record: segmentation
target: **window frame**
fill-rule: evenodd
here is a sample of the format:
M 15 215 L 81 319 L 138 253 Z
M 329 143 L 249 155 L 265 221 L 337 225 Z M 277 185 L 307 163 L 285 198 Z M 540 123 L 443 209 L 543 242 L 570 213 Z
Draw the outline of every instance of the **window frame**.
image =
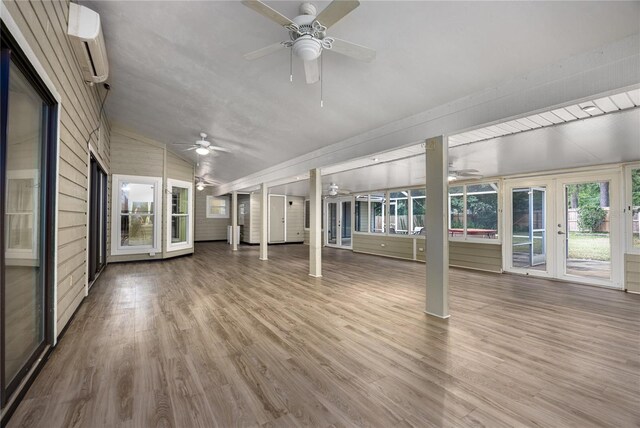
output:
M 230 218 L 230 204 L 228 196 L 217 196 L 207 195 L 205 202 L 205 215 L 207 219 L 226 219 Z M 225 210 L 226 214 L 215 214 L 210 212 L 210 200 L 221 200 L 225 201 Z
M 162 251 L 162 208 L 158 208 L 162 203 L 162 177 L 139 176 L 112 174 L 112 211 L 111 256 L 145 254 L 154 255 Z M 127 246 L 121 246 L 121 230 L 120 191 L 122 182 L 128 182 L 134 184 L 149 184 L 154 186 L 154 229 L 153 233 L 154 241 L 152 245 Z
M 495 245 L 502 245 L 502 180 L 497 179 L 495 180 L 465 182 L 458 182 L 454 181 L 450 182 L 447 188 L 447 212 L 448 216 L 447 220 L 448 238 L 449 242 L 467 242 L 488 244 Z M 496 184 L 496 195 L 497 199 L 496 206 L 496 217 L 497 221 L 496 234 L 496 239 L 478 238 L 467 235 L 467 217 L 468 213 L 467 198 L 467 186 L 489 185 Z M 463 232 L 462 236 L 453 236 L 449 233 L 451 216 L 451 195 L 448 190 L 453 187 L 463 187 Z
M 167 195 L 166 212 L 166 252 L 178 251 L 193 248 L 193 233 L 194 227 L 193 204 L 193 183 L 181 180 L 173 179 L 167 179 L 166 194 Z M 182 188 L 186 188 L 188 196 L 187 210 L 187 214 L 174 214 L 172 211 L 172 199 L 171 199 L 173 187 Z M 171 241 L 172 229 L 172 220 L 174 216 L 187 217 L 187 237 L 186 241 L 174 243 Z
M 633 188 L 632 177 L 632 171 L 640 168 L 640 162 L 624 165 L 624 203 L 623 210 L 625 219 L 624 224 L 624 240 L 625 244 L 624 247 L 627 254 L 640 254 L 640 247 L 634 247 L 633 244 L 633 197 L 632 192 Z

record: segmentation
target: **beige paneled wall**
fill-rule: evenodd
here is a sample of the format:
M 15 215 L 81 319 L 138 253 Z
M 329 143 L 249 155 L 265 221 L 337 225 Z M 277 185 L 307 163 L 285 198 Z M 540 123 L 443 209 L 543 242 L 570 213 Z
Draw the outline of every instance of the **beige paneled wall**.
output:
M 425 261 L 425 236 L 394 236 L 354 233 L 353 238 L 353 251 L 383 256 L 412 260 Z M 496 272 L 502 272 L 502 246 L 498 244 L 489 244 L 462 242 L 449 241 L 449 254 L 450 266 L 452 266 Z
M 220 218 L 206 218 L 206 197 L 209 195 L 213 196 L 213 189 L 210 187 L 205 187 L 205 189 L 201 191 L 196 190 L 195 203 L 195 241 L 202 241 L 223 240 L 227 240 L 227 228 L 231 223 L 231 217 L 219 219 Z M 227 197 L 230 205 L 231 198 Z
M 304 242 L 304 197 L 290 196 L 286 196 L 286 217 L 287 221 L 286 234 L 286 242 Z
M 640 254 L 625 254 L 625 289 L 631 292 L 640 293 Z
M 166 145 L 162 143 L 138 134 L 115 124 L 111 130 L 111 174 L 156 177 L 161 177 L 163 181 L 163 187 L 166 188 L 168 178 L 181 180 L 194 183 L 194 166 L 190 162 L 167 150 Z M 108 261 L 113 262 L 156 259 L 172 257 L 193 253 L 193 248 L 176 251 L 166 252 L 166 224 L 167 220 L 166 209 L 167 196 L 163 191 L 164 199 L 159 206 L 162 211 L 162 220 L 161 229 L 162 243 L 161 251 L 152 256 L 148 254 L 114 255 L 109 251 Z M 111 175 L 109 181 L 111 185 L 113 180 Z
M 59 112 L 60 122 L 60 142 L 58 199 L 57 284 L 57 309 L 56 330 L 59 334 L 84 298 L 86 282 L 87 216 L 88 161 L 89 153 L 88 142 L 89 136 L 99 123 L 103 124 L 101 131 L 94 136 L 92 144 L 100 161 L 108 168 L 110 163 L 109 126 L 104 117 L 99 118 L 100 102 L 103 95 L 98 86 L 91 87 L 83 83 L 79 66 L 73 53 L 66 32 L 68 16 L 68 1 L 6 1 L 2 1 L 62 99 Z

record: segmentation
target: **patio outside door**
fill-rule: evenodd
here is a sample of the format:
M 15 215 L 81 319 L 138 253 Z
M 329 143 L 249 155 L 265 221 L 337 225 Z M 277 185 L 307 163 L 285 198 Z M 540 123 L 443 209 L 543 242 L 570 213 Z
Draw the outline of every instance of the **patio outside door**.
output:
M 343 248 L 352 248 L 352 202 L 351 198 L 337 199 L 327 200 L 325 205 L 327 224 L 325 229 L 327 246 Z
M 548 277 L 589 284 L 621 288 L 622 255 L 619 242 L 620 238 L 619 199 L 619 171 L 604 171 L 600 173 L 551 176 L 509 181 L 506 186 L 506 230 L 510 232 L 505 236 L 505 270 L 530 275 Z

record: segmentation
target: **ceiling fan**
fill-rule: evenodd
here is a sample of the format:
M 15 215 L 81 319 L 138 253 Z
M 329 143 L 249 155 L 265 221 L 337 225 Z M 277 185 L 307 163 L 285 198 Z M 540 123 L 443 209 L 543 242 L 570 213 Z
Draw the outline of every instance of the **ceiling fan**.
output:
M 243 4 L 285 28 L 289 33 L 289 40 L 276 43 L 244 55 L 247 60 L 253 60 L 275 52 L 284 47 L 291 48 L 291 54 L 303 59 L 306 81 L 309 84 L 317 82 L 320 78 L 318 59 L 321 55 L 323 50 L 329 50 L 361 61 L 370 62 L 375 58 L 376 52 L 372 49 L 334 37 L 327 37 L 326 31 L 360 5 L 358 0 L 333 0 L 319 15 L 315 6 L 310 3 L 301 3 L 299 10 L 300 15 L 292 19 L 286 17 L 259 0 L 242 0 Z
M 196 188 L 198 191 L 202 191 L 205 187 L 209 187 L 217 185 L 216 184 L 209 181 L 202 177 L 195 176 L 195 180 L 196 184 Z
M 206 140 L 207 134 L 205 133 L 200 133 L 200 140 L 197 140 L 190 148 L 186 149 L 187 151 L 191 150 L 195 150 L 198 155 L 206 155 L 216 151 L 225 152 L 230 152 L 230 150 L 226 148 L 218 146 L 211 145 L 211 143 Z
M 340 189 L 338 185 L 335 183 L 330 183 L 326 191 L 323 195 L 330 196 L 344 195 L 348 195 L 351 194 L 351 191 L 346 189 Z
M 448 181 L 453 181 L 458 179 L 471 178 L 479 178 L 483 176 L 481 175 L 477 169 L 454 169 L 452 163 L 449 163 L 448 176 Z

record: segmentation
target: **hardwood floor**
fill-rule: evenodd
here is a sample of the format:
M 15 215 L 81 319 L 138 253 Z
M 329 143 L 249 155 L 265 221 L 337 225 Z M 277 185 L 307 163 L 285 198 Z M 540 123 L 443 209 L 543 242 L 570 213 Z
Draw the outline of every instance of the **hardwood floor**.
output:
M 640 426 L 640 295 L 538 279 L 451 269 L 451 319 L 444 321 L 424 315 L 425 265 L 331 249 L 324 250 L 324 278 L 308 277 L 308 246 L 270 246 L 268 262 L 258 261 L 258 247 L 243 247 L 234 255 L 224 243 L 197 243 L 195 256 L 162 262 L 112 264 L 105 270 L 8 425 L 12 427 L 89 427 L 380 426 L 605 426 L 625 427 Z

